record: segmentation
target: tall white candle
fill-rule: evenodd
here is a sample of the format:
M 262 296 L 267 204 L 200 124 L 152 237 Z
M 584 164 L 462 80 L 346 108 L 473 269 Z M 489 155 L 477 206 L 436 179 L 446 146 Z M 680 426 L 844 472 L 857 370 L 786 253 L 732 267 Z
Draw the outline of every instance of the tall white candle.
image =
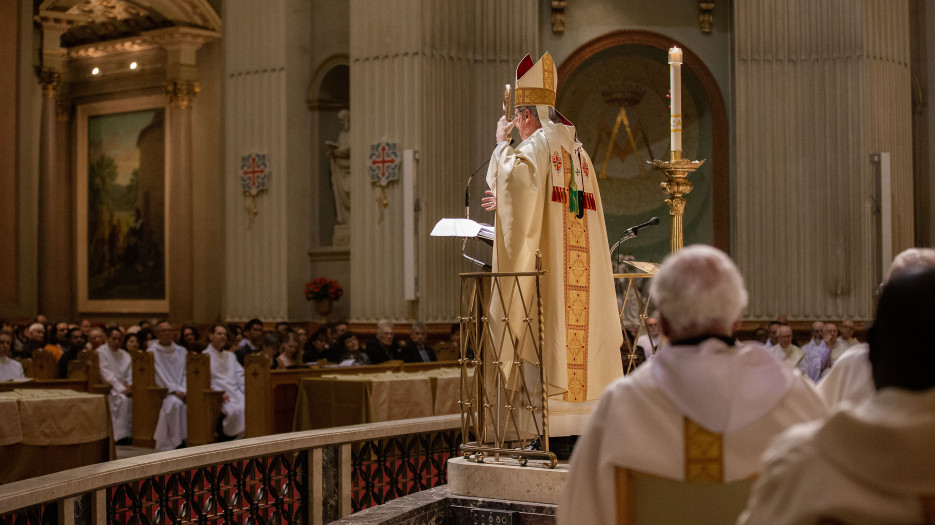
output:
M 670 91 L 671 95 L 670 104 L 670 127 L 671 151 L 682 151 L 682 135 L 681 92 L 681 74 L 680 70 L 683 55 L 681 49 L 677 47 L 671 47 L 668 52 L 668 62 L 670 66 Z

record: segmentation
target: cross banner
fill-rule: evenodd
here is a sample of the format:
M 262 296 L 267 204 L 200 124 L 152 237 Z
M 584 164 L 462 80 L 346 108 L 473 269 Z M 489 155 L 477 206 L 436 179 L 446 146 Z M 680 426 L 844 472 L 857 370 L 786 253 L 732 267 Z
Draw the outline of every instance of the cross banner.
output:
M 271 171 L 267 161 L 266 154 L 252 153 L 241 157 L 241 164 L 240 173 L 242 190 L 254 196 L 259 192 L 268 188 Z
M 388 182 L 398 180 L 398 176 L 400 160 L 396 143 L 383 142 L 371 145 L 370 149 L 369 164 L 369 170 L 372 182 L 380 185 L 386 187 Z

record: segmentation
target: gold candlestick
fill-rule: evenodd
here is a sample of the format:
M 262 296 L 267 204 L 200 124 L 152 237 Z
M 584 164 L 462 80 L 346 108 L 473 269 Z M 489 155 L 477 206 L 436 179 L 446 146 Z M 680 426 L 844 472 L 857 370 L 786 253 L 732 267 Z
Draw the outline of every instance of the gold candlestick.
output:
M 682 150 L 672 150 L 670 154 L 670 161 L 653 160 L 651 164 L 654 169 L 663 173 L 667 179 L 661 185 L 662 190 L 668 194 L 669 198 L 665 201 L 669 208 L 670 215 L 672 219 L 670 233 L 670 252 L 675 252 L 683 247 L 683 218 L 686 201 L 684 196 L 691 192 L 693 186 L 691 182 L 687 180 L 688 174 L 699 168 L 706 160 L 694 161 L 682 158 Z

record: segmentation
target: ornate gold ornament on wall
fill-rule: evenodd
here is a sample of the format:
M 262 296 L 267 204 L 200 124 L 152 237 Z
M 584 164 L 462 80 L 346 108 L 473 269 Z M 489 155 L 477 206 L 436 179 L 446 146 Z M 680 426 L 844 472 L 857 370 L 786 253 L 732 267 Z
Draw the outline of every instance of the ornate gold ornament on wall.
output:
M 173 106 L 182 109 L 187 109 L 191 107 L 192 100 L 200 91 L 200 83 L 196 81 L 186 80 L 169 81 L 166 85 L 166 95 Z
M 701 31 L 706 34 L 710 34 L 713 29 L 713 12 L 715 8 L 716 2 L 715 0 L 699 0 L 699 22 Z
M 61 82 L 61 76 L 58 72 L 51 69 L 42 69 L 39 73 L 39 83 L 41 84 L 43 91 L 43 96 L 46 98 L 50 98 L 55 97 Z
M 553 33 L 563 33 L 565 30 L 565 10 L 567 6 L 567 0 L 551 0 L 551 13 L 552 29 Z

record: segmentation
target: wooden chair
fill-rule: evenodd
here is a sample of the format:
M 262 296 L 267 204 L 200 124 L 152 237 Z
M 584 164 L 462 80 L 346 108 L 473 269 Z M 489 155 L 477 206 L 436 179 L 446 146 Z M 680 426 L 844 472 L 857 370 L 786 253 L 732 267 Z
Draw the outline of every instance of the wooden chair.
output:
M 151 352 L 139 351 L 131 353 L 133 363 L 133 390 L 132 425 L 133 445 L 139 447 L 152 448 L 156 445 L 153 437 L 163 399 L 168 393 L 167 389 L 155 386 L 155 372 L 154 357 Z
M 724 483 L 723 436 L 709 431 L 688 418 L 684 418 L 685 462 L 685 480 L 664 478 L 620 467 L 616 471 L 617 513 L 617 525 L 658 525 L 691 523 L 695 525 L 717 525 L 734 524 L 745 507 L 755 477 Z
M 187 408 L 187 446 L 193 446 L 214 443 L 217 439 L 217 423 L 220 418 L 224 392 L 211 389 L 211 377 L 210 356 L 202 353 L 189 353 L 186 358 Z

